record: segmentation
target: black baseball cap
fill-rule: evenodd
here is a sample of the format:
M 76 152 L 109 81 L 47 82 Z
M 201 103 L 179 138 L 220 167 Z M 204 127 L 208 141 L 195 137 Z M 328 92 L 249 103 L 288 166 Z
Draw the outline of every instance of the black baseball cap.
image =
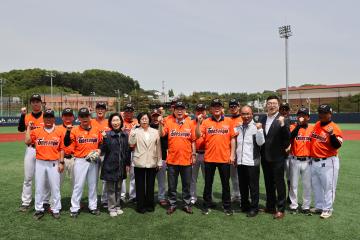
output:
M 159 115 L 160 117 L 161 113 L 159 109 L 153 109 L 151 112 L 151 116 L 155 115 Z
M 181 101 L 177 101 L 174 107 L 175 108 L 186 108 L 186 104 L 185 103 Z
M 78 114 L 79 117 L 86 117 L 90 115 L 89 109 L 85 107 L 81 108 L 80 107 Z
M 212 100 L 211 103 L 211 107 L 218 106 L 223 106 L 223 105 L 220 99 L 216 98 Z
M 74 115 L 73 112 L 74 111 L 70 108 L 65 108 L 64 110 L 63 108 L 62 115 L 62 116 L 65 115 Z
M 44 111 L 43 116 L 45 118 L 54 118 L 55 116 L 55 114 L 53 110 L 49 109 L 48 109 Z
M 198 103 L 197 105 L 196 103 L 195 110 L 198 111 L 202 111 L 206 109 L 206 106 L 204 104 L 200 103 Z
M 305 107 L 300 107 L 297 112 L 297 115 L 304 114 L 304 115 L 308 115 L 309 117 L 309 109 Z
M 106 103 L 104 102 L 98 102 L 96 105 L 96 109 L 101 108 L 106 110 L 107 108 Z
M 35 100 L 42 101 L 41 96 L 40 94 L 33 94 L 30 98 L 30 102 L 34 101 Z
M 290 107 L 288 103 L 284 102 L 282 104 L 281 102 L 279 109 L 286 109 L 288 112 L 290 109 Z
M 135 109 L 132 103 L 127 103 L 125 106 L 124 111 L 127 112 L 133 112 Z
M 318 113 L 332 113 L 332 109 L 330 105 L 325 104 L 321 104 L 318 108 Z
M 229 102 L 229 107 L 238 106 L 240 106 L 240 103 L 235 99 L 231 99 Z

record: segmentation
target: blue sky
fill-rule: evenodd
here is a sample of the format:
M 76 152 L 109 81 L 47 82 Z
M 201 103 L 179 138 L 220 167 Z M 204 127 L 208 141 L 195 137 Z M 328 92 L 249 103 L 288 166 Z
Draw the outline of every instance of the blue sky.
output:
M 197 91 L 242 92 L 252 92 L 277 89 L 285 86 L 284 40 L 279 38 L 278 27 L 289 23 L 293 29 L 293 35 L 289 40 L 290 85 L 294 86 L 309 83 L 331 84 L 360 82 L 360 19 L 359 15 L 360 1 L 307 1 L 281 1 L 179 0 L 175 1 L 167 0 L 118 1 L 72 0 L 53 1 L 49 0 L 3 0 L 1 4 L 0 25 L 1 32 L 0 59 L 0 71 L 38 67 L 66 71 L 81 71 L 92 68 L 97 68 L 118 71 L 130 76 L 139 81 L 141 86 L 146 89 L 161 89 L 161 82 L 165 80 L 167 89 L 173 88 L 176 94 L 181 92 L 187 94 Z

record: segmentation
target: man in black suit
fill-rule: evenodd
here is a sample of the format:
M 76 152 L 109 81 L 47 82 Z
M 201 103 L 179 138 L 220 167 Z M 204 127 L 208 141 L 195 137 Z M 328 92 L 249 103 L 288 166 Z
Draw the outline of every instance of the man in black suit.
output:
M 286 200 L 286 190 L 284 178 L 284 171 L 286 156 L 287 158 L 286 149 L 290 143 L 290 134 L 288 122 L 279 113 L 280 99 L 276 96 L 268 96 L 266 104 L 267 114 L 261 121 L 264 130 L 265 142 L 261 149 L 261 162 L 264 175 L 267 201 L 266 199 L 266 212 L 273 214 L 275 219 L 280 219 L 284 217 Z

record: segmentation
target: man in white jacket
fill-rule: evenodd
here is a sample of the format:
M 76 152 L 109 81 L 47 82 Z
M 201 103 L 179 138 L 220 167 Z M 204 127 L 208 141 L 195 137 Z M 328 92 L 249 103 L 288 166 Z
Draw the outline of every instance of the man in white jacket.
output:
M 259 184 L 260 162 L 260 146 L 264 144 L 265 140 L 261 123 L 255 123 L 253 120 L 253 113 L 251 107 L 247 106 L 243 106 L 241 109 L 241 116 L 244 122 L 234 130 L 237 134 L 236 159 L 240 190 L 242 211 L 247 213 L 247 217 L 254 217 L 258 214 L 259 192 Z M 249 191 L 250 195 L 251 203 L 249 200 Z

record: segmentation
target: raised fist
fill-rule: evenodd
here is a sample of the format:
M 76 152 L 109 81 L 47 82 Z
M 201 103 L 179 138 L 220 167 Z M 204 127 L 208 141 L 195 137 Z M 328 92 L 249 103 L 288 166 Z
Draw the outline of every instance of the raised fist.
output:
M 162 116 L 160 116 L 162 115 L 158 116 L 158 122 L 163 125 L 164 124 L 164 120 Z
M 67 125 L 66 128 L 69 132 L 73 127 L 73 125 L 69 124 L 71 125 Z
M 256 123 L 255 125 L 258 130 L 261 129 L 262 129 L 262 124 L 260 123 Z
M 203 123 L 202 122 L 204 118 L 202 114 L 201 114 L 197 116 L 197 119 L 199 123 Z
M 285 124 L 285 118 L 282 116 L 281 115 L 278 119 L 278 121 L 279 121 L 281 126 L 284 126 Z
M 103 129 L 101 132 L 102 137 L 105 138 L 106 138 L 106 133 Z
M 23 114 L 21 115 L 26 114 L 27 110 L 26 107 L 22 107 L 21 110 L 21 114 Z
M 304 123 L 304 117 L 300 117 L 299 119 L 299 123 L 302 124 Z

